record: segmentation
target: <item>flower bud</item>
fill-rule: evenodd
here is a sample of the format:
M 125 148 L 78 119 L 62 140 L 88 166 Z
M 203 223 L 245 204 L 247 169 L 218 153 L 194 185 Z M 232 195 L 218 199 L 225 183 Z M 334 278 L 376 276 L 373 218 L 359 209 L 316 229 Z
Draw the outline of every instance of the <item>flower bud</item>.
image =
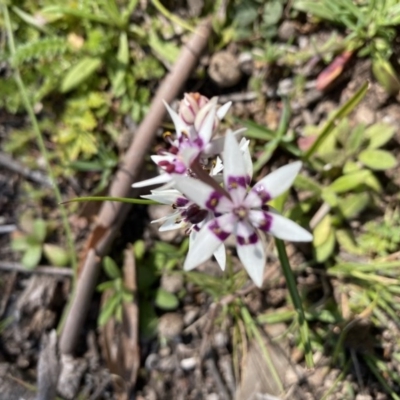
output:
M 200 109 L 196 115 L 194 122 L 194 126 L 197 132 L 199 132 L 203 123 L 206 119 L 208 114 L 214 109 L 217 107 L 217 97 L 215 97 L 210 100 Z M 217 117 L 216 116 L 213 128 L 214 131 L 216 129 L 219 121 Z
M 197 114 L 209 101 L 208 97 L 203 96 L 198 93 L 184 93 L 184 99 L 180 102 L 179 111 L 179 115 L 185 123 L 189 125 L 193 125 Z

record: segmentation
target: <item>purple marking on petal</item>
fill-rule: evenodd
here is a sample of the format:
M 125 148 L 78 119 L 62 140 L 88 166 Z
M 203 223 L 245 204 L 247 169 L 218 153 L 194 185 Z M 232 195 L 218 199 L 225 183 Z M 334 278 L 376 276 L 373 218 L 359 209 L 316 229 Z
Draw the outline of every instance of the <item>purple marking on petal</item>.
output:
M 239 186 L 246 188 L 246 177 L 244 176 L 229 176 L 228 179 L 228 189 L 236 188 Z
M 214 212 L 219 203 L 219 199 L 224 196 L 220 193 L 215 191 L 213 191 L 206 203 L 206 207 L 210 210 Z
M 189 200 L 185 198 L 181 197 L 178 197 L 176 200 L 175 204 L 178 208 L 186 206 L 189 202 Z
M 159 168 L 160 167 L 168 173 L 173 173 L 175 171 L 175 167 L 171 162 L 164 160 L 160 161 L 158 164 Z
M 260 186 L 256 186 L 251 190 L 255 191 L 262 201 L 264 203 L 269 202 L 267 201 L 271 200 L 271 196 L 265 189 L 261 184 Z
M 209 226 L 209 230 L 221 241 L 224 241 L 229 237 L 230 233 L 222 230 L 217 221 L 213 221 Z
M 259 240 L 257 235 L 254 231 L 248 238 L 240 237 L 242 236 L 237 236 L 237 243 L 240 245 L 245 245 L 252 244 L 252 245 L 258 242 L 258 240 Z
M 204 145 L 204 142 L 201 137 L 197 137 L 193 142 L 199 149 L 203 149 Z
M 172 146 L 168 149 L 169 153 L 176 155 L 177 153 L 178 155 L 179 150 L 178 147 L 174 146 Z
M 258 228 L 263 231 L 265 232 L 269 232 L 272 223 L 273 217 L 271 214 L 264 212 L 263 215 L 264 219 L 259 224 Z

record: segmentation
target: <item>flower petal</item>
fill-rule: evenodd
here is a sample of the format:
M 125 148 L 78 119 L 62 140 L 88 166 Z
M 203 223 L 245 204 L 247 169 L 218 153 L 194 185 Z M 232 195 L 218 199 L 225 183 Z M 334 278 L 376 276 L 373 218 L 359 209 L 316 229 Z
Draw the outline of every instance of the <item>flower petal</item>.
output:
M 237 243 L 237 252 L 240 259 L 242 263 L 250 277 L 257 286 L 261 287 L 263 282 L 263 278 L 265 265 L 265 259 L 266 259 L 264 250 L 263 245 L 261 241 L 256 232 L 254 232 L 257 238 L 257 240 L 252 243 L 248 244 L 241 244 Z
M 210 228 L 215 222 L 215 220 L 211 220 L 205 224 L 195 237 L 193 241 L 190 245 L 189 251 L 184 264 L 184 269 L 189 270 L 193 269 L 204 262 L 212 256 L 217 250 L 223 242 L 220 238 L 211 232 Z
M 168 189 L 164 190 L 152 190 L 150 195 L 143 195 L 140 197 L 147 199 L 153 200 L 159 202 L 157 203 L 166 204 L 172 204 L 176 203 L 179 198 L 183 199 L 184 201 L 184 197 L 178 190 L 172 189 Z
M 239 144 L 239 146 L 243 154 L 244 164 L 245 162 L 246 173 L 249 179 L 249 183 L 250 183 L 253 175 L 253 164 L 249 148 L 249 144 L 251 142 L 245 138 L 242 138 Z
M 224 149 L 224 173 L 223 171 L 225 188 L 229 191 L 233 203 L 237 206 L 240 206 L 247 192 L 247 180 L 246 167 L 243 154 L 235 137 L 231 132 L 226 137 Z
M 221 269 L 222 270 L 224 271 L 225 270 L 226 262 L 226 252 L 225 245 L 223 244 L 221 244 L 213 254 Z
M 269 174 L 253 186 L 252 192 L 255 192 L 261 195 L 261 197 L 269 197 L 269 199 L 275 198 L 290 188 L 302 166 L 302 161 L 297 161 L 295 162 L 281 167 Z
M 204 121 L 201 124 L 198 133 L 199 138 L 201 138 L 202 142 L 202 148 L 203 148 L 210 142 L 213 135 L 213 129 L 215 121 L 216 109 L 214 105 L 207 114 Z M 208 103 L 204 108 L 208 106 L 211 103 Z
M 153 185 L 162 184 L 168 182 L 172 179 L 170 175 L 166 173 L 163 173 L 159 175 L 153 178 L 152 178 L 138 182 L 133 183 L 132 186 L 134 188 L 139 188 Z
M 228 185 L 228 176 L 246 176 L 246 167 L 244 161 L 243 156 L 236 138 L 232 132 L 228 132 L 225 138 L 224 150 L 223 154 L 224 168 L 224 179 L 225 185 Z
M 165 107 L 166 107 L 169 114 L 175 127 L 176 133 L 178 138 L 182 137 L 182 132 L 188 130 L 188 127 L 178 114 L 164 101 L 163 100 Z
M 232 104 L 232 102 L 231 101 L 226 103 L 220 107 L 219 108 L 217 112 L 217 116 L 219 120 L 222 120 L 225 116 L 229 110 Z
M 302 227 L 296 223 L 276 213 L 268 212 L 271 217 L 269 233 L 278 238 L 284 240 L 295 242 L 309 242 L 313 240 L 312 234 Z
M 179 153 L 179 156 L 183 163 L 189 169 L 192 163 L 197 157 L 201 151 L 201 148 L 198 147 L 194 145 L 192 146 L 188 146 L 181 149 Z
M 232 135 L 237 136 L 239 136 L 247 130 L 246 128 L 242 128 L 233 132 L 230 130 L 228 130 L 225 136 L 214 139 L 206 146 L 203 152 L 205 155 L 212 156 L 222 153 L 224 148 L 225 140 L 227 134 L 228 136 L 228 132 L 232 132 Z
M 216 192 L 212 187 L 201 181 L 190 177 L 185 177 L 178 175 L 173 174 L 173 179 L 175 183 L 175 187 L 188 198 L 203 209 L 214 210 L 214 208 L 210 202 L 217 205 L 219 199 L 222 195 Z
M 184 221 L 182 219 L 179 212 L 172 214 L 165 219 L 164 223 L 160 226 L 159 231 L 161 232 L 173 230 L 183 228 L 188 224 Z

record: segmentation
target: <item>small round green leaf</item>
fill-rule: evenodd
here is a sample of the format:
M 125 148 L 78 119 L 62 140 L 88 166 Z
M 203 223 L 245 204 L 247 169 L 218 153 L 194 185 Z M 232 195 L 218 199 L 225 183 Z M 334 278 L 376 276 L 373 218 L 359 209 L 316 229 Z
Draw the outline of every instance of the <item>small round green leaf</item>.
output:
M 21 261 L 22 265 L 26 268 L 30 270 L 34 269 L 39 263 L 42 255 L 42 246 L 38 244 L 29 247 L 26 251 Z
M 167 310 L 173 310 L 177 308 L 179 304 L 178 298 L 173 294 L 161 288 L 159 288 L 156 293 L 155 302 L 155 303 L 160 309 Z
M 70 259 L 69 255 L 67 251 L 61 247 L 53 244 L 50 244 L 46 243 L 43 247 L 43 251 L 45 256 L 53 266 L 66 266 L 68 263 Z
M 112 279 L 116 279 L 121 277 L 121 272 L 117 265 L 113 259 L 107 256 L 106 256 L 103 261 L 103 266 L 106 273 L 108 277 Z

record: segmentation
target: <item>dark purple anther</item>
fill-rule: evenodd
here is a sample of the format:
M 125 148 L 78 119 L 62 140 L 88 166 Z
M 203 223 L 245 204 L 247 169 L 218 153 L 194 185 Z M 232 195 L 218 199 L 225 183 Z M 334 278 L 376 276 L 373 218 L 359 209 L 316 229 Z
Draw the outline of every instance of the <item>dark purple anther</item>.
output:
M 193 224 L 197 224 L 203 221 L 207 215 L 209 211 L 200 209 L 196 204 L 191 204 L 186 211 L 186 219 Z
M 176 207 L 180 208 L 186 206 L 188 204 L 189 200 L 185 198 L 181 197 L 178 197 L 175 203 Z

